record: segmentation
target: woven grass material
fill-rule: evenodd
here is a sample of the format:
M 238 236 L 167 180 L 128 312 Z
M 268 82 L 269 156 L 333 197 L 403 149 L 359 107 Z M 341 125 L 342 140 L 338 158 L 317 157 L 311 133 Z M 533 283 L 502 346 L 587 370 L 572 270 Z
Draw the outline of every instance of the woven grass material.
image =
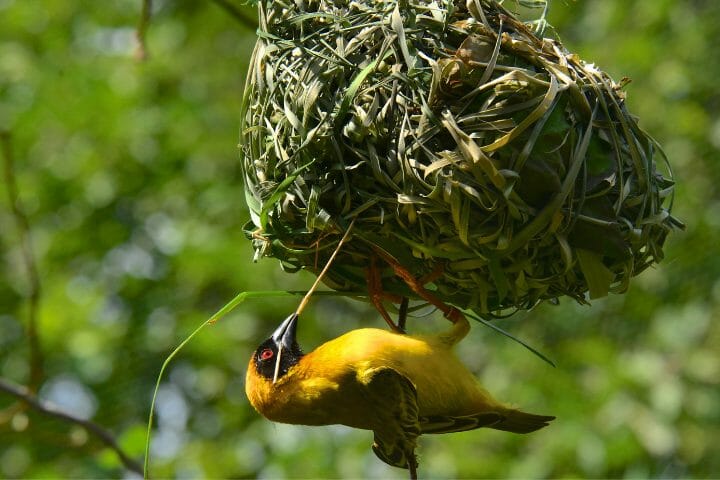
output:
M 416 277 L 437 273 L 428 288 L 447 303 L 472 310 L 486 318 L 529 308 L 544 300 L 568 296 L 580 301 L 628 289 L 629 279 L 663 257 L 662 246 L 670 230 L 683 225 L 669 214 L 673 185 L 664 153 L 626 110 L 622 86 L 596 67 L 569 53 L 557 39 L 542 38 L 499 3 L 487 0 L 462 2 L 359 0 L 260 1 L 260 29 L 244 95 L 241 141 L 247 200 L 253 218 L 246 228 L 258 257 L 277 257 L 288 271 L 305 268 L 318 272 L 352 218 L 357 218 L 352 239 L 346 244 L 326 277 L 331 288 L 356 292 L 367 290 L 364 269 L 377 248 L 390 254 Z M 385 291 L 415 298 L 406 285 L 387 268 L 382 282 Z

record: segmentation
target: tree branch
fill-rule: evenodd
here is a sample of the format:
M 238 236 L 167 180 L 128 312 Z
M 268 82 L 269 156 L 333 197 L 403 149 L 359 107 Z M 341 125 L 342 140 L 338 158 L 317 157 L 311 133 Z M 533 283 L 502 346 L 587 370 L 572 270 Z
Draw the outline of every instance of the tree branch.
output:
M 152 15 L 152 0 L 143 0 L 143 3 L 140 18 L 137 25 L 135 34 L 137 42 L 137 46 L 135 52 L 135 58 L 139 61 L 145 61 L 148 57 L 148 52 L 146 46 L 146 34 Z
M 135 58 L 139 61 L 144 61 L 150 56 L 146 44 L 146 33 L 152 17 L 152 0 L 143 0 L 142 8 L 135 34 L 137 45 L 135 52 Z M 257 28 L 257 21 L 248 17 L 237 7 L 227 0 L 210 0 L 217 5 L 242 25 L 252 30 Z
M 212 0 L 212 1 L 235 19 L 241 24 L 246 27 L 252 30 L 256 30 L 258 26 L 257 21 L 246 16 L 234 5 L 227 0 Z
M 29 221 L 23 210 L 19 197 L 14 168 L 14 159 L 12 149 L 10 132 L 0 130 L 0 146 L 4 160 L 4 175 L 9 205 L 19 233 L 24 265 L 29 283 L 29 291 L 27 292 L 28 304 L 27 334 L 30 348 L 30 372 L 29 387 L 31 391 L 36 391 L 43 377 L 43 358 L 37 326 L 37 318 L 41 294 L 41 285 L 34 254 L 33 253 Z
M 62 410 L 48 402 L 45 402 L 39 399 L 27 388 L 13 383 L 5 379 L 0 378 L 0 390 L 19 399 L 33 409 L 48 416 L 60 419 L 64 421 L 78 425 L 92 433 L 107 446 L 115 452 L 122 463 L 127 469 L 139 474 L 143 475 L 143 470 L 142 466 L 123 451 L 115 439 L 112 433 L 96 423 L 75 416 Z

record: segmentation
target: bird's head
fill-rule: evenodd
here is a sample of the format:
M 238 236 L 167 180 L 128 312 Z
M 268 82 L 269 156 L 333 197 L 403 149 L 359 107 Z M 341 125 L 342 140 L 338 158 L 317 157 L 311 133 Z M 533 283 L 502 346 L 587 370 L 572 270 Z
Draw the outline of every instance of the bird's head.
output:
M 298 315 L 294 313 L 285 319 L 272 335 L 259 346 L 250 358 L 247 372 L 245 385 L 246 393 L 250 402 L 257 411 L 271 420 L 282 421 L 287 410 L 284 405 L 283 400 L 288 400 L 286 395 L 281 394 L 282 389 L 275 388 L 286 382 L 278 382 L 285 379 L 291 368 L 299 362 L 303 354 L 295 338 L 297 325 Z
M 254 353 L 250 364 L 254 367 L 257 374 L 274 383 L 285 375 L 291 367 L 298 363 L 302 357 L 303 353 L 296 340 L 296 334 L 298 315 L 294 313 L 285 319 L 269 338 L 262 343 Z

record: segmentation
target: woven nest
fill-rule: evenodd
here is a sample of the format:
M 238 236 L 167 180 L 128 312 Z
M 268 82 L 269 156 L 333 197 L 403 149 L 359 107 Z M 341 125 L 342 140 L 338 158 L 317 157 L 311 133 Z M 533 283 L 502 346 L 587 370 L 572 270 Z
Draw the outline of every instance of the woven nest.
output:
M 569 296 L 579 301 L 627 290 L 629 279 L 663 257 L 662 247 L 668 232 L 683 225 L 669 214 L 673 185 L 663 152 L 626 110 L 623 89 L 605 73 L 566 50 L 557 39 L 542 38 L 536 33 L 544 22 L 525 23 L 496 1 L 275 0 L 259 2 L 260 28 L 244 94 L 241 142 L 247 199 L 252 218 L 246 229 L 258 257 L 277 257 L 286 269 L 319 272 L 352 219 L 356 219 L 351 240 L 345 244 L 324 281 L 334 289 L 357 292 L 367 291 L 365 268 L 379 251 L 390 255 L 417 278 L 433 278 L 427 288 L 443 301 L 487 317 L 530 308 L 543 300 Z M 416 298 L 405 283 L 385 268 L 382 284 L 385 292 Z

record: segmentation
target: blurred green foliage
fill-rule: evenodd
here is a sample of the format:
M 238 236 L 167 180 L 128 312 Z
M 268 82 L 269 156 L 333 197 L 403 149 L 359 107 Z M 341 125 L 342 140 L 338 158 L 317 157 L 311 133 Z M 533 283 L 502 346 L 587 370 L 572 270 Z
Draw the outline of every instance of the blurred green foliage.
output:
M 133 59 L 140 4 L 138 0 L 55 2 L 0 0 L 0 130 L 10 131 L 21 204 L 29 221 L 41 282 L 39 338 L 45 357 L 40 396 L 112 430 L 125 450 L 140 460 L 152 388 L 163 359 L 186 335 L 241 290 L 308 289 L 311 276 L 284 274 L 273 260 L 252 264 L 250 244 L 240 232 L 246 217 L 236 148 L 240 95 L 255 34 L 211 2 L 158 1 L 147 39 L 150 56 L 144 63 Z M 585 308 L 565 300 L 497 323 L 547 353 L 559 366 L 552 369 L 518 345 L 478 324 L 461 347 L 462 356 L 495 396 L 530 411 L 559 417 L 550 427 L 525 437 L 485 430 L 420 439 L 421 476 L 430 478 L 561 477 L 716 477 L 720 475 L 720 281 L 720 90 L 716 85 L 720 70 L 720 4 L 715 0 L 553 0 L 549 18 L 568 48 L 619 78 L 630 76 L 629 103 L 643 126 L 664 144 L 678 181 L 674 212 L 688 224 L 688 231 L 671 236 L 663 264 L 638 276 L 627 295 L 605 298 Z M 158 477 L 406 477 L 406 472 L 383 465 L 370 451 L 371 433 L 339 427 L 312 428 L 272 424 L 254 413 L 244 395 L 244 371 L 251 351 L 298 302 L 291 298 L 248 300 L 227 317 L 198 335 L 171 365 L 160 391 L 151 466 Z M 0 393 L 0 477 L 130 477 L 111 451 L 84 430 L 27 410 L 7 415 L 13 399 Z M 29 280 L 20 249 L 22 234 L 11 211 L 4 179 L 0 195 L 0 376 L 24 385 L 30 370 L 27 334 Z M 300 336 L 307 349 L 356 326 L 385 326 L 371 308 L 362 302 L 325 297 L 316 299 L 301 323 Z M 444 325 L 435 315 L 410 320 L 411 328 L 434 330 Z M 254 10 L 241 6 L 242 13 L 253 19 Z

